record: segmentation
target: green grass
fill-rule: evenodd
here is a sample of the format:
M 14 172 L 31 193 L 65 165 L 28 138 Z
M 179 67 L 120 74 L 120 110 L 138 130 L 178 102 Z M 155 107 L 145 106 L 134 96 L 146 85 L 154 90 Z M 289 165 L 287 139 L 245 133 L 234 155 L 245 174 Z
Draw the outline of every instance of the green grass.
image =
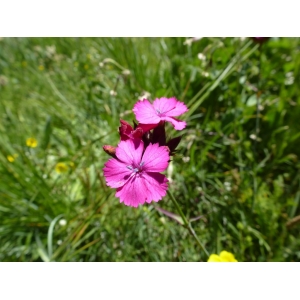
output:
M 285 226 L 288 222 L 300 214 L 300 139 L 300 90 L 298 82 L 300 77 L 300 44 L 298 38 L 272 38 L 261 48 L 250 39 L 228 38 L 204 38 L 187 45 L 184 38 L 3 38 L 0 43 L 0 261 L 207 261 L 206 256 L 186 229 L 159 211 L 155 206 L 177 214 L 176 209 L 167 196 L 155 205 L 144 205 L 136 209 L 124 206 L 114 195 L 115 191 L 106 186 L 102 171 L 103 165 L 109 158 L 102 148 L 104 144 L 117 145 L 119 138 L 118 133 L 119 119 L 134 120 L 132 108 L 137 99 L 147 92 L 150 99 L 174 96 L 187 104 L 190 110 L 185 117 L 187 124 L 178 151 L 172 162 L 173 169 L 170 189 L 188 218 L 203 216 L 191 224 L 209 253 L 219 253 L 222 249 L 232 252 L 239 261 L 300 261 L 299 225 Z M 68 164 L 68 172 L 58 174 L 54 168 L 59 161 Z M 29 137 L 37 138 L 37 148 L 28 148 L 25 141 Z M 14 162 L 8 162 L 7 155 L 19 154 Z M 174 135 L 174 130 L 168 125 L 168 134 Z M 202 60 L 197 57 L 202 52 L 207 59 Z M 262 92 L 257 103 L 257 89 Z M 60 219 L 68 221 L 64 226 Z

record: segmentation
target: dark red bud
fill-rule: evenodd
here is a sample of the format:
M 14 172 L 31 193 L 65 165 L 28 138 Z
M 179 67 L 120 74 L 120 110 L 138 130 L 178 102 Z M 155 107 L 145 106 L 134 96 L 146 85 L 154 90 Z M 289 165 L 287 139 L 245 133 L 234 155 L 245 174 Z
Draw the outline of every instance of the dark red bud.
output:
M 134 123 L 134 128 L 136 129 L 133 129 L 131 125 L 125 121 L 124 120 L 120 120 L 121 126 L 119 127 L 119 131 L 121 139 L 122 140 L 124 141 L 130 139 L 142 139 L 143 133 L 144 133 L 143 129 L 138 126 Z
M 121 126 L 119 127 L 119 131 L 121 139 L 122 140 L 128 140 L 130 137 L 130 135 L 133 129 L 130 124 L 123 120 L 120 120 Z
M 142 128 L 140 128 L 138 127 L 137 129 L 132 132 L 132 137 L 135 139 L 142 139 L 143 133 L 144 133 Z

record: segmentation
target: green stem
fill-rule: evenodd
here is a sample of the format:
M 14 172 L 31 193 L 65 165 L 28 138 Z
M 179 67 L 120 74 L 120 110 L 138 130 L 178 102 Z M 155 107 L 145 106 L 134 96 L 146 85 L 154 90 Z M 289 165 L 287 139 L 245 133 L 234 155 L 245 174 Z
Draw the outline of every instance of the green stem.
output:
M 194 237 L 198 244 L 202 249 L 205 253 L 207 257 L 209 257 L 209 253 L 208 252 L 197 236 L 192 226 L 185 216 L 180 207 L 178 203 L 172 193 L 171 193 L 170 190 L 167 191 L 168 195 L 174 204 L 176 208 L 182 219 L 185 226 L 193 237 Z
M 256 102 L 256 114 L 255 133 L 256 137 L 254 141 L 254 153 L 255 165 L 253 168 L 253 197 L 251 209 L 253 213 L 253 211 L 257 196 L 257 178 L 256 180 L 257 170 L 258 157 L 257 146 L 257 142 L 259 138 L 260 126 L 260 97 L 262 92 L 261 89 L 261 78 L 262 58 L 262 45 L 260 45 L 259 47 L 259 51 L 258 72 L 258 81 L 257 85 Z
M 259 125 L 260 127 L 260 112 L 259 114 L 260 108 L 260 97 L 262 92 L 261 89 L 261 77 L 262 59 L 262 45 L 260 45 L 259 49 L 259 53 L 258 72 L 258 80 L 256 98 L 256 117 L 255 132 L 256 138 L 254 142 L 254 151 L 257 158 L 256 145 L 257 147 L 257 141 L 260 130 Z

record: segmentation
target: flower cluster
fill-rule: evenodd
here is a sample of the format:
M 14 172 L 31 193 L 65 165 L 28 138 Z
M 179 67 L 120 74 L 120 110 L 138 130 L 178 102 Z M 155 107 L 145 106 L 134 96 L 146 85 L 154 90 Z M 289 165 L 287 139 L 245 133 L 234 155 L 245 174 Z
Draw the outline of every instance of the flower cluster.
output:
M 113 157 L 105 163 L 103 170 L 107 185 L 112 188 L 116 188 L 116 197 L 120 197 L 120 202 L 128 206 L 136 207 L 140 204 L 149 203 L 153 201 L 157 202 L 165 196 L 168 186 L 166 176 L 160 173 L 166 170 L 170 160 L 170 156 L 174 155 L 181 138 L 177 137 L 167 140 L 165 129 L 165 122 L 170 122 L 176 130 L 183 130 L 186 126 L 186 122 L 179 120 L 175 118 L 188 110 L 185 104 L 174 98 L 167 98 L 163 97 L 156 100 L 152 103 L 146 99 L 138 101 L 134 106 L 133 111 L 138 122 L 132 126 L 124 120 L 120 120 L 121 126 L 119 127 L 120 141 L 117 147 L 109 145 L 103 146 L 104 151 Z

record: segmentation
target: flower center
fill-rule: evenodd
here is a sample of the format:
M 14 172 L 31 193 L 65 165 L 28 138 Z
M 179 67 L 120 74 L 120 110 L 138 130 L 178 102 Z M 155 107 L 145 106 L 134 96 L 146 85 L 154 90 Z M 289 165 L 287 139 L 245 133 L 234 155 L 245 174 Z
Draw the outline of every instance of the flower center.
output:
M 160 116 L 164 115 L 169 112 L 173 110 L 175 107 L 170 108 L 172 109 L 161 111 L 162 110 L 155 108 L 157 109 L 155 109 L 158 115 Z
M 142 168 L 145 162 L 142 161 L 138 166 L 132 166 L 130 165 L 126 166 L 128 169 L 132 171 L 132 173 L 137 174 L 137 173 L 141 173 L 143 170 Z

